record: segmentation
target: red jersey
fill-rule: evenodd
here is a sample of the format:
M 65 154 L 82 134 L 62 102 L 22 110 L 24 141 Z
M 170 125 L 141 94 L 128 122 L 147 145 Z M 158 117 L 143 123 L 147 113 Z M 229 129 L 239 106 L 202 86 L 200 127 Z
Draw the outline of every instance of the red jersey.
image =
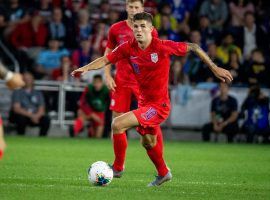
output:
M 128 59 L 131 64 L 136 78 L 139 86 L 141 96 L 140 97 L 139 105 L 156 104 L 162 105 L 165 104 L 169 104 L 168 84 L 170 64 L 170 55 L 184 56 L 187 52 L 187 44 L 182 42 L 175 42 L 168 40 L 161 40 L 157 38 L 153 38 L 150 45 L 144 50 L 139 47 L 137 41 L 134 39 L 131 41 L 124 43 L 107 55 L 108 60 L 113 63 L 115 63 L 123 59 Z
M 108 38 L 107 47 L 111 49 L 113 49 L 127 41 L 134 39 L 133 30 L 128 26 L 127 21 L 121 21 L 112 25 L 110 29 L 108 34 Z M 136 79 L 133 73 L 132 67 L 130 65 L 129 61 L 126 59 L 122 59 L 122 60 L 116 63 L 116 74 L 115 78 L 116 84 L 119 83 L 124 86 L 132 86 L 135 84 L 137 84 Z M 153 38 L 154 37 L 158 37 L 158 34 L 155 28 L 152 33 Z

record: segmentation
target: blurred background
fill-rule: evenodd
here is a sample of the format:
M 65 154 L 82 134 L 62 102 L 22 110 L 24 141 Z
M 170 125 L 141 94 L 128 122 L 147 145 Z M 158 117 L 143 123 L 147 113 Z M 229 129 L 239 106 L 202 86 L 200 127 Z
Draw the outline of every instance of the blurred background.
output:
M 145 10 L 154 15 L 154 25 L 162 39 L 191 42 L 200 45 L 217 65 L 231 71 L 234 78 L 232 85 L 220 84 L 207 67 L 199 58 L 192 54 L 185 57 L 171 57 L 170 90 L 172 105 L 171 115 L 168 120 L 162 125 L 165 138 L 176 140 L 192 140 L 261 143 L 269 143 L 269 127 L 270 45 L 270 8 L 269 1 L 255 0 L 145 0 Z M 39 136 L 70 136 L 70 128 L 78 116 L 78 112 L 85 89 L 91 85 L 97 90 L 104 90 L 104 79 L 102 70 L 87 74 L 79 80 L 69 75 L 71 71 L 88 63 L 92 60 L 103 55 L 107 42 L 108 29 L 113 23 L 126 19 L 125 0 L 34 0 L 30 1 L 16 0 L 0 0 L 0 60 L 11 70 L 23 73 L 26 84 L 26 90 L 33 87 L 37 92 L 38 99 L 30 99 L 33 105 L 25 105 L 25 109 L 44 110 Z M 21 93 L 17 91 L 13 93 L 7 90 L 3 82 L 0 83 L 0 110 L 5 122 L 5 129 L 7 134 L 38 135 L 37 128 L 31 128 L 32 124 L 25 119 L 21 111 L 17 106 L 21 99 Z M 94 123 L 85 123 L 85 130 L 77 137 L 110 137 L 111 113 L 108 108 L 109 102 L 109 93 L 104 92 L 105 117 L 103 133 L 98 135 L 93 134 Z M 137 137 L 131 129 L 128 137 Z M 136 107 L 135 101 L 130 107 Z

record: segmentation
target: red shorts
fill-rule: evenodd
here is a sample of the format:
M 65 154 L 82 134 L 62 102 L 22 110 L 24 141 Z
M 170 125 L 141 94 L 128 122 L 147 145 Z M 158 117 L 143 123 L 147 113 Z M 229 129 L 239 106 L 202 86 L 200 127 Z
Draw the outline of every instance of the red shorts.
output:
M 0 114 L 0 126 L 4 125 L 3 124 L 2 118 Z
M 141 135 L 150 134 L 155 135 L 158 133 L 160 126 L 160 124 L 168 118 L 170 110 L 170 106 L 166 104 L 162 105 L 155 106 L 157 105 L 155 105 L 139 106 L 139 108 L 135 110 L 132 111 L 135 115 L 140 124 L 136 129 Z
M 130 108 L 132 97 L 135 97 L 138 101 L 139 97 L 139 89 L 137 86 L 131 87 L 126 87 L 118 86 L 121 84 L 118 84 L 115 90 L 115 92 L 112 92 L 111 98 L 110 109 L 111 110 L 116 112 L 123 113 L 130 111 Z
M 104 124 L 105 116 L 105 112 L 102 112 L 94 111 L 90 106 L 86 105 L 81 105 L 80 108 L 85 114 L 87 116 L 92 115 L 90 114 L 94 114 L 96 115 L 100 118 L 100 122 L 98 121 L 92 120 L 93 124 L 92 122 L 93 127 L 103 126 Z

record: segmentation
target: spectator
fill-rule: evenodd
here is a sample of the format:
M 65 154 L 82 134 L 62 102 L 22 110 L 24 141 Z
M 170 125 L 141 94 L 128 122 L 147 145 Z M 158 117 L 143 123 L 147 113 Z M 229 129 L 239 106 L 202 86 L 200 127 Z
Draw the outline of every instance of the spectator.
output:
M 11 43 L 17 50 L 21 50 L 26 52 L 27 53 L 29 57 L 36 58 L 38 53 L 41 49 L 43 47 L 45 47 L 47 38 L 48 36 L 48 30 L 44 23 L 43 24 L 42 18 L 36 11 L 29 20 L 23 23 L 18 24 L 12 33 L 10 39 Z
M 175 41 L 180 41 L 180 38 L 178 33 L 174 30 L 172 28 L 170 21 L 170 16 L 168 15 L 162 15 L 161 18 L 161 24 L 159 30 L 158 29 L 159 34 L 163 32 L 164 34 L 165 32 L 167 36 L 168 34 L 168 39 Z
M 190 32 L 190 39 L 191 43 L 193 43 L 198 44 L 205 52 L 207 49 L 207 47 L 205 43 L 203 43 L 201 35 L 199 31 L 198 30 L 194 30 Z
M 265 34 L 261 28 L 255 24 L 255 18 L 253 13 L 251 12 L 246 12 L 245 14 L 244 23 L 244 27 L 241 28 L 239 37 L 238 42 L 239 40 L 239 46 L 243 49 L 243 53 L 245 60 L 249 59 L 250 56 L 253 49 L 259 48 L 266 52 L 268 51 L 268 46 L 266 45 L 269 45 L 268 41 L 269 41 Z
M 109 12 L 107 23 L 109 26 L 110 26 L 118 21 L 119 21 L 119 13 L 116 11 L 111 9 Z
M 199 15 L 202 16 L 206 16 L 208 17 L 210 21 L 211 27 L 220 31 L 223 27 L 228 17 L 228 10 L 226 2 L 223 0 L 204 0 L 202 4 L 199 11 Z
M 69 9 L 65 11 L 66 23 L 66 29 L 67 35 L 71 36 L 73 37 L 66 37 L 66 40 L 65 45 L 67 48 L 71 48 L 73 49 L 78 47 L 78 37 L 77 39 L 78 28 L 79 14 L 80 10 L 85 8 L 86 4 L 82 1 L 84 0 L 70 0 L 68 1 L 67 2 L 67 6 L 65 6 Z
M 145 12 L 151 13 L 153 16 L 157 14 L 158 10 L 157 9 L 158 5 L 156 0 L 147 0 L 145 1 L 144 2 L 144 8 Z
M 213 43 L 215 43 L 219 37 L 220 32 L 214 29 L 210 26 L 210 22 L 208 17 L 206 16 L 201 16 L 199 19 L 199 29 L 201 36 L 201 40 L 202 44 L 207 45 Z
M 244 16 L 246 12 L 254 12 L 255 10 L 253 3 L 248 0 L 234 0 L 229 3 L 229 7 L 231 16 L 231 26 L 234 27 L 239 27 L 244 25 Z
M 259 85 L 264 87 L 268 87 L 270 86 L 269 75 L 270 72 L 269 65 L 266 60 L 261 50 L 257 49 L 254 49 L 251 54 L 251 59 L 244 64 L 245 68 L 246 67 L 245 71 L 247 71 L 248 83 L 251 85 L 255 84 L 259 84 Z
M 32 74 L 27 72 L 23 74 L 23 78 L 25 83 L 25 88 L 21 89 L 14 92 L 12 98 L 12 108 L 10 116 L 10 121 L 16 125 L 18 135 L 25 135 L 25 130 L 27 126 L 39 126 L 40 130 L 39 135 L 42 136 L 46 136 L 50 126 L 50 120 L 45 114 L 45 108 L 44 99 L 42 93 L 38 91 L 34 90 L 33 86 L 34 80 Z
M 69 82 L 71 82 L 80 81 L 71 76 L 70 75 L 71 72 L 76 69 L 76 66 L 72 65 L 71 59 L 69 56 L 65 55 L 66 56 L 61 57 L 61 63 L 60 67 L 52 71 L 52 79 L 56 81 Z M 70 90 L 72 91 L 66 91 L 66 99 L 65 103 L 66 111 L 71 111 L 75 114 L 77 111 L 78 107 L 77 103 L 80 97 L 81 92 L 74 91 Z M 45 100 L 47 104 L 46 104 L 51 110 L 55 110 L 57 109 L 58 101 L 59 101 L 58 96 L 58 92 L 53 91 L 51 92 L 44 93 L 45 95 Z
M 0 8 L 0 38 L 4 38 L 4 34 L 5 30 L 7 27 L 8 23 L 8 19 L 7 12 L 5 12 L 5 9 L 1 7 Z
M 234 138 L 238 131 L 237 116 L 238 118 L 237 105 L 237 100 L 233 97 L 228 94 L 229 90 L 229 86 L 225 83 L 220 83 L 220 95 L 212 100 L 211 107 L 211 122 L 209 123 L 204 125 L 202 129 L 202 135 L 203 141 L 210 141 L 210 133 L 213 132 L 216 134 L 215 141 L 219 140 L 218 139 L 218 134 L 223 133 L 227 135 L 227 140 L 229 143 L 233 142 Z
M 108 1 L 109 0 L 102 0 L 99 5 L 98 8 L 99 9 L 95 9 L 91 12 L 88 13 L 91 13 L 91 17 L 90 15 L 91 21 L 93 21 L 93 24 L 100 22 L 98 21 L 103 21 L 108 20 L 109 15 L 108 15 L 111 8 L 111 6 Z
M 105 112 L 109 103 L 109 91 L 103 82 L 102 77 L 101 75 L 95 75 L 93 81 L 93 83 L 88 85 L 85 89 L 80 99 L 79 103 L 78 118 L 74 121 L 74 125 L 70 129 L 70 136 L 73 137 L 79 134 L 83 129 L 84 123 L 86 120 L 90 120 L 92 122 L 90 126 L 90 128 L 88 134 L 89 137 L 94 137 L 101 138 L 103 134 L 104 128 Z
M 197 76 L 197 80 L 200 82 L 218 82 L 218 80 L 211 72 L 208 66 L 203 63 L 201 63 L 201 67 L 200 65 L 199 70 Z M 222 67 L 223 65 L 222 61 L 217 57 L 217 47 L 215 43 L 210 43 L 207 48 L 209 48 L 208 49 L 207 53 L 213 62 L 218 66 Z
M 66 38 L 66 28 L 63 22 L 63 14 L 61 8 L 54 8 L 53 10 L 52 17 L 51 23 L 50 21 L 48 25 L 49 29 L 49 36 L 58 40 L 61 41 L 61 47 L 64 43 Z
M 85 9 L 83 9 L 79 11 L 78 16 L 77 34 L 77 41 L 80 41 L 82 39 L 90 39 L 90 37 L 92 33 L 92 27 L 89 21 L 89 14 L 87 10 Z
M 91 44 L 94 53 L 98 54 L 103 55 L 107 44 L 107 36 L 108 28 L 106 24 L 102 22 L 101 22 L 96 25 L 96 27 L 95 34 L 93 36 L 91 40 L 92 46 Z
M 245 120 L 242 128 L 242 132 L 246 133 L 246 139 L 248 143 L 250 143 L 254 142 L 254 137 L 257 136 L 263 137 L 263 142 L 268 144 L 269 140 L 270 133 L 269 122 L 269 98 L 264 95 L 261 91 L 259 86 L 258 85 L 254 85 L 250 87 L 248 96 L 247 97 L 244 101 L 241 110 L 242 117 L 246 114 Z
M 53 70 L 52 73 L 52 80 L 61 81 L 65 82 L 68 81 L 70 81 L 74 78 L 69 74 L 76 68 L 72 65 L 71 58 L 67 55 L 65 55 L 61 57 L 61 63 L 59 68 Z
M 153 20 L 154 25 L 157 30 L 159 30 L 161 28 L 162 16 L 165 15 L 169 16 L 170 26 L 173 31 L 176 31 L 178 28 L 178 23 L 176 19 L 172 16 L 172 12 L 171 9 L 170 4 L 169 4 L 166 3 L 161 6 L 161 12 L 156 15 L 155 16 Z
M 229 55 L 230 51 L 236 51 L 240 59 L 242 59 L 242 53 L 240 48 L 234 44 L 234 38 L 232 34 L 230 33 L 225 33 L 223 38 L 222 43 L 217 49 L 217 55 L 219 59 L 221 59 L 223 64 L 226 64 L 229 60 Z
M 183 23 L 188 24 L 189 20 L 190 12 L 192 12 L 192 11 L 195 6 L 197 2 L 197 0 L 184 0 L 180 1 L 172 0 L 166 0 L 167 3 L 169 3 L 172 9 L 172 13 L 175 18 L 176 18 L 179 23 Z
M 170 84 L 171 86 L 175 86 L 178 85 L 178 84 L 183 82 L 184 76 L 188 76 L 182 72 L 183 68 L 183 65 L 180 59 L 174 59 L 171 65 L 170 70 L 170 79 L 169 77 Z
M 52 70 L 56 69 L 56 68 L 60 67 L 60 63 L 61 57 L 65 55 L 69 55 L 69 52 L 65 49 L 60 49 L 60 41 L 54 38 L 50 38 L 52 39 L 49 39 L 48 44 L 49 48 L 41 51 L 38 56 L 37 62 L 38 66 L 34 70 L 36 74 L 37 78 L 50 77 Z
M 245 83 L 246 78 L 245 75 L 245 71 L 243 66 L 240 61 L 240 59 L 236 51 L 230 51 L 229 55 L 229 59 L 228 63 L 226 63 L 224 68 L 230 71 L 233 77 L 233 84 L 236 85 L 242 85 L 242 87 Z
M 52 7 L 51 0 L 39 0 L 36 6 L 37 10 L 38 9 L 40 17 L 41 15 L 42 17 L 47 24 L 50 21 L 52 13 Z
M 81 67 L 87 64 L 88 64 L 92 57 L 91 43 L 90 42 L 88 39 L 82 39 L 80 42 L 80 48 L 75 50 L 72 54 L 72 62 L 74 66 Z

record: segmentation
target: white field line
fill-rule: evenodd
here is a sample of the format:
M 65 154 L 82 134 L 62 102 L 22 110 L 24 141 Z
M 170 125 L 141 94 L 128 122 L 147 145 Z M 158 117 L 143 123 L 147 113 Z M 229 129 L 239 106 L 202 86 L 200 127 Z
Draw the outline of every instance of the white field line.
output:
M 1 183 L 2 179 L 14 180 L 12 179 L 21 180 L 33 180 L 46 181 L 53 180 L 58 181 L 56 180 L 63 181 L 80 181 L 87 182 L 87 175 L 85 178 L 83 177 L 68 178 L 64 177 L 42 177 L 31 178 L 19 177 L 13 176 L 15 177 L 1 177 L 0 180 L 0 185 L 4 184 L 7 185 L 11 183 Z M 217 182 L 198 181 L 180 181 L 181 186 L 182 185 L 184 184 L 191 185 L 210 185 L 221 186 L 225 185 L 230 186 L 242 186 L 247 184 L 235 183 Z M 131 182 L 129 181 L 135 182 L 147 182 L 147 180 L 145 179 L 136 179 L 128 180 L 126 179 L 122 181 L 126 181 Z M 35 185 L 33 184 L 28 184 L 31 185 Z M 19 183 L 22 184 L 23 186 L 23 183 Z M 27 185 L 26 183 L 25 185 Z

